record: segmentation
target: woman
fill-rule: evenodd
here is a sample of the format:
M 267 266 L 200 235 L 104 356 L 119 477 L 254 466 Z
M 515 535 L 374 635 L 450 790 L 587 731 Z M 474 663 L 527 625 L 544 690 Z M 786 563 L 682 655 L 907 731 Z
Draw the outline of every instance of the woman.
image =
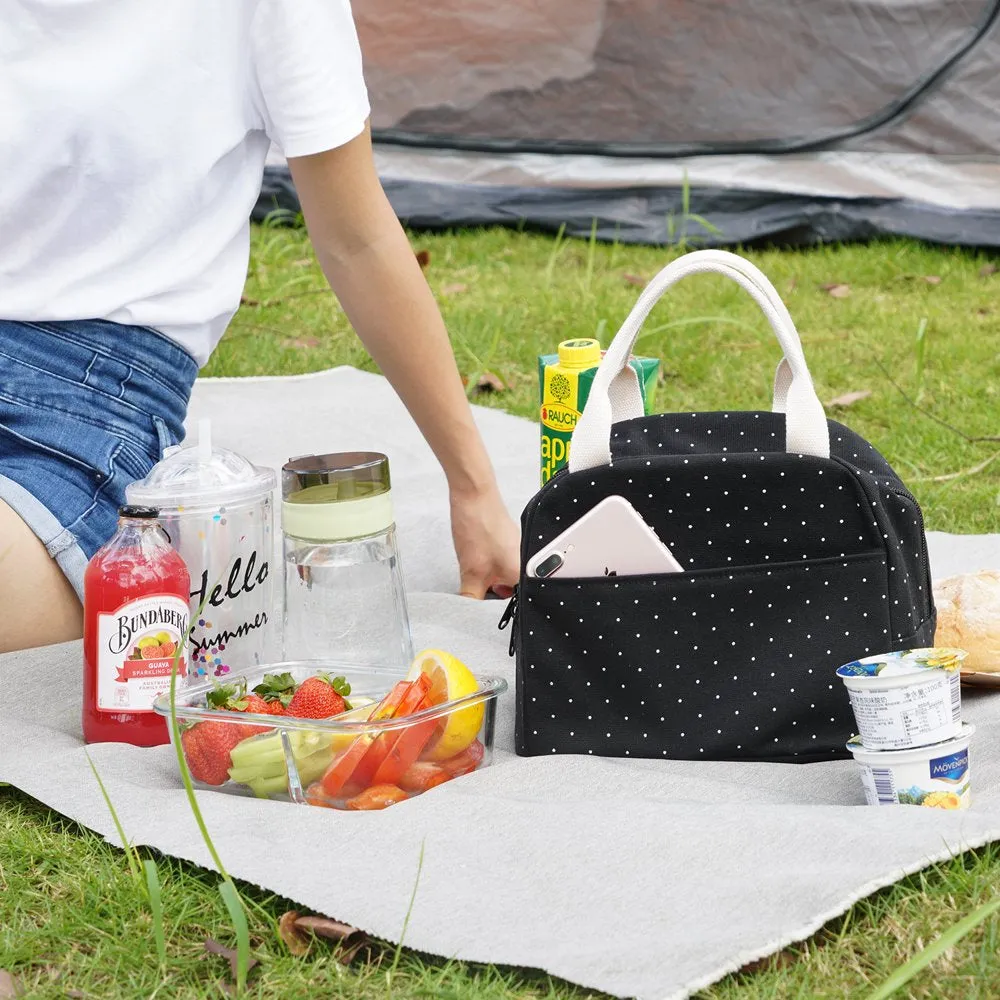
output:
M 126 483 L 147 473 L 167 445 L 178 441 L 192 384 L 238 306 L 247 266 L 250 212 L 258 193 L 265 155 L 272 140 L 287 157 L 313 245 L 328 281 L 373 358 L 401 396 L 446 472 L 463 595 L 479 598 L 516 580 L 518 532 L 501 499 L 488 457 L 475 428 L 440 314 L 375 173 L 367 121 L 369 107 L 349 0 L 177 0 L 160 9 L 143 0 L 13 0 L 0 15 L 0 314 L 0 652 L 70 639 L 80 635 L 82 573 L 87 560 L 113 531 Z

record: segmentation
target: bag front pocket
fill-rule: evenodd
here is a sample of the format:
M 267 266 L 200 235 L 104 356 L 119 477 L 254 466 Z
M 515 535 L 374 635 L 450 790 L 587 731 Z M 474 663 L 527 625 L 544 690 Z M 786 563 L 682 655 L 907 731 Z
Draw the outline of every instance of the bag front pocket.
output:
M 575 753 L 680 759 L 736 759 L 804 762 L 848 756 L 844 744 L 854 731 L 850 703 L 834 670 L 846 661 L 890 649 L 886 556 L 882 551 L 844 557 L 666 575 L 573 580 L 525 578 L 519 591 L 516 732 L 516 749 L 521 754 Z

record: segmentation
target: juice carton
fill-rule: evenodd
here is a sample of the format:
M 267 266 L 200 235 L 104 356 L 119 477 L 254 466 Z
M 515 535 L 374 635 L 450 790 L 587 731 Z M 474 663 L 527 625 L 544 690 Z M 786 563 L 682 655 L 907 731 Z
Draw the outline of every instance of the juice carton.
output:
M 586 403 L 594 378 L 603 356 L 599 342 L 594 339 L 576 339 L 560 343 L 557 354 L 539 356 L 541 448 L 541 481 L 543 485 L 568 462 L 571 436 Z M 637 374 L 646 414 L 652 412 L 659 365 L 659 359 L 634 357 L 629 362 Z

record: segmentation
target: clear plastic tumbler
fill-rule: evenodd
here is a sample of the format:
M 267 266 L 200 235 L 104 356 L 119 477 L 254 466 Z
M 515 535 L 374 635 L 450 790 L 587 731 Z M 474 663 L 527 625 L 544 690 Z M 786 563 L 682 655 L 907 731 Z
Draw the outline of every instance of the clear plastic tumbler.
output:
M 380 453 L 357 452 L 294 458 L 282 468 L 282 518 L 284 569 L 284 659 L 334 659 L 347 664 L 408 667 L 413 655 L 408 613 L 396 537 L 388 458 Z

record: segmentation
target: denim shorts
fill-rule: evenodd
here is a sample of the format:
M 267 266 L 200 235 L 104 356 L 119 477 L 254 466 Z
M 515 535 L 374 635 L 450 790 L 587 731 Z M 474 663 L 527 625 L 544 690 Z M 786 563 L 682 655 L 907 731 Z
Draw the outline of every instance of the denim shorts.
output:
M 188 353 L 155 330 L 98 320 L 30 323 L 0 320 L 0 498 L 19 514 L 47 548 L 81 597 L 86 562 L 115 531 L 118 507 L 124 503 L 126 485 L 147 475 L 166 447 L 181 441 L 186 407 L 199 366 Z

